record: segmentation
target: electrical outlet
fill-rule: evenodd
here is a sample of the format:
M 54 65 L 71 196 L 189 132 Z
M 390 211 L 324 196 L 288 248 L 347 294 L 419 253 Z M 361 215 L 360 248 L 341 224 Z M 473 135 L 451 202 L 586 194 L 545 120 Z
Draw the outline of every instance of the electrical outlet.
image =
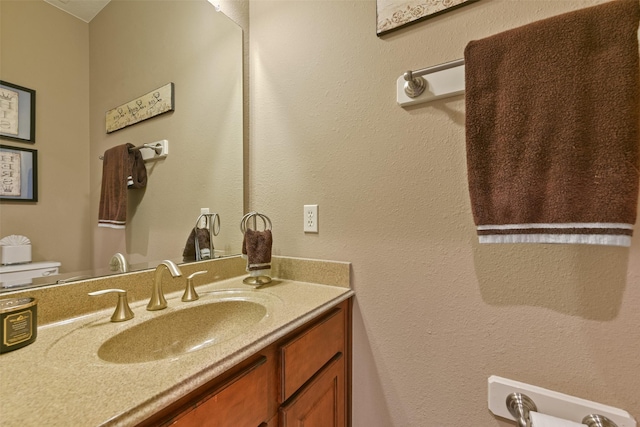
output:
M 305 233 L 318 233 L 318 204 L 314 205 L 304 205 L 304 229 L 303 227 Z

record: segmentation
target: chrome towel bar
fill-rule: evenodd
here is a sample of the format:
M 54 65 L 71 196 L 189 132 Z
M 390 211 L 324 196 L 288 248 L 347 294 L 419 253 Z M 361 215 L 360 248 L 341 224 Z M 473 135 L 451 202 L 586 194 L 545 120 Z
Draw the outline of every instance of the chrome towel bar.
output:
M 166 157 L 168 154 L 168 140 L 161 140 L 154 142 L 150 143 L 146 143 L 142 145 L 130 148 L 129 151 L 148 149 L 153 150 L 154 155 L 149 155 L 143 151 L 141 151 L 143 159 L 146 161 L 149 160 L 157 159 Z M 104 159 L 103 155 L 98 155 L 99 159 L 102 160 Z
M 537 408 L 534 402 L 527 395 L 520 393 L 511 393 L 507 398 L 505 403 L 510 413 L 516 420 L 518 427 L 531 427 L 530 412 L 537 412 Z M 606 417 L 596 414 L 588 414 L 580 421 L 588 427 L 618 427 L 615 423 Z
M 397 79 L 397 103 L 403 107 L 459 95 L 464 93 L 465 85 L 464 66 L 465 62 L 463 58 L 449 62 L 414 71 L 409 70 Z
M 422 76 L 464 65 L 464 58 L 456 60 L 415 71 L 410 70 L 404 73 L 405 85 L 405 92 L 410 98 L 414 98 L 422 94 L 427 85 L 426 81 Z
M 529 384 L 493 375 L 488 378 L 488 390 L 487 401 L 490 412 L 496 416 L 515 422 L 520 427 L 529 427 L 532 422 L 534 427 L 539 418 L 553 417 L 575 423 L 581 423 L 591 427 L 638 427 L 638 424 L 632 415 L 622 409 Z

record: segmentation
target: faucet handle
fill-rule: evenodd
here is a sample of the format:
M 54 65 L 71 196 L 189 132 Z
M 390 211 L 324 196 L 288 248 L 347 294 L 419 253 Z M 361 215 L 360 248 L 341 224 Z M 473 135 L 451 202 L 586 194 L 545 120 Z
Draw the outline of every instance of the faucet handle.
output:
M 109 293 L 118 293 L 118 300 L 115 311 L 111 317 L 111 322 L 119 322 L 128 320 L 133 318 L 134 314 L 128 305 L 127 294 L 126 290 L 116 289 L 107 289 L 88 293 L 89 296 L 96 296 L 103 295 Z
M 185 302 L 195 301 L 199 299 L 199 297 L 195 290 L 193 283 L 193 277 L 204 274 L 208 272 L 207 270 L 204 271 L 199 271 L 194 273 L 187 277 L 187 283 L 185 291 L 182 297 L 182 301 Z

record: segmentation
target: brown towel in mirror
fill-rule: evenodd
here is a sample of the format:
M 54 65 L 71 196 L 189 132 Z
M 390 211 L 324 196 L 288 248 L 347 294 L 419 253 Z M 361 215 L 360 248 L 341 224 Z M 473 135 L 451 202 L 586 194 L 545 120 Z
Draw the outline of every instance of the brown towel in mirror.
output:
M 205 249 L 209 250 L 210 246 L 210 234 L 208 229 L 194 228 L 191 232 L 188 238 L 183 251 L 183 260 L 186 262 L 195 260 L 195 240 L 196 232 L 197 230 L 198 242 L 200 250 Z
M 137 189 L 145 187 L 147 179 L 147 174 L 140 150 L 131 150 L 134 146 L 130 144 L 123 144 L 106 150 L 103 157 L 103 168 L 101 192 L 99 208 L 99 227 L 120 228 L 125 228 L 127 205 L 127 188 Z
M 141 152 L 139 149 L 133 150 L 133 144 L 126 144 L 128 148 L 128 154 L 130 174 L 128 178 L 128 189 L 137 189 L 145 187 L 147 182 L 147 172 Z
M 101 193 L 99 207 L 99 227 L 124 228 L 126 221 L 128 176 L 130 176 L 129 165 L 129 153 L 127 144 L 123 144 L 106 150 L 103 157 L 103 167 Z

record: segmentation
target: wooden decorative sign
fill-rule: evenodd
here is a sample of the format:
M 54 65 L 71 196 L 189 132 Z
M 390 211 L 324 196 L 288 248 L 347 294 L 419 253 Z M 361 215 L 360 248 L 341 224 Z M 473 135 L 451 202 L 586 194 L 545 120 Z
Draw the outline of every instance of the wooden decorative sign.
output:
M 462 6 L 478 1 L 479 0 L 377 0 L 377 35 L 380 36 L 423 20 L 434 17 Z
M 174 83 L 169 83 L 157 89 L 127 103 L 110 110 L 106 114 L 106 133 L 111 133 L 126 127 L 170 111 L 174 111 Z

